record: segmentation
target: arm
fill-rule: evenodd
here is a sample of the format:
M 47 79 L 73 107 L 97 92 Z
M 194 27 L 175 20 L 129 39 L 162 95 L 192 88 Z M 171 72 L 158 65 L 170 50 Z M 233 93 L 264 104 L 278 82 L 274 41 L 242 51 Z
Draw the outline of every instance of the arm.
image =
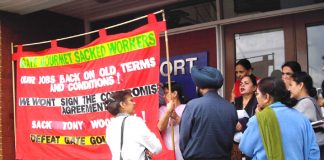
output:
M 239 149 L 248 156 L 251 157 L 253 157 L 253 153 L 257 143 L 258 143 L 258 140 L 260 140 L 259 130 L 257 122 L 255 117 L 252 117 L 248 123 L 247 126 L 247 128 L 243 134 L 239 145 Z
M 190 106 L 187 104 L 184 111 L 183 111 L 180 123 L 179 130 L 179 135 L 180 141 L 179 143 L 181 152 L 185 152 L 184 151 L 187 145 L 189 140 L 191 137 L 191 132 L 192 124 L 194 121 L 193 114 Z
M 235 99 L 235 93 L 234 88 L 235 84 L 232 89 L 230 97 L 229 102 L 234 103 Z
M 171 102 L 170 101 L 167 105 L 167 109 L 166 110 L 161 116 L 158 122 L 157 126 L 160 132 L 164 131 L 167 127 L 169 120 L 170 115 L 171 117 L 172 112 L 174 112 L 174 104 Z
M 144 121 L 142 119 L 138 118 L 134 119 L 134 122 L 135 120 L 137 124 L 135 124 L 137 129 L 137 130 L 136 134 L 138 135 L 139 143 L 143 145 L 149 151 L 154 154 L 158 154 L 162 150 L 162 146 L 159 140 L 154 133 L 152 133 L 146 125 Z
M 318 98 L 318 102 L 317 100 L 319 106 L 324 106 L 324 98 Z
M 245 118 L 238 119 L 238 124 L 239 122 L 241 126 L 241 130 L 239 131 L 245 131 L 247 127 L 248 126 L 246 126 L 249 119 L 250 118 L 243 117 Z
M 314 133 L 314 131 L 310 124 L 307 126 L 307 130 L 309 133 L 307 135 L 308 140 L 305 142 L 309 142 L 309 150 L 308 154 L 309 152 L 308 159 L 311 160 L 316 160 L 320 159 L 320 154 L 319 147 L 316 141 L 316 137 Z M 308 145 L 307 143 L 306 145 Z

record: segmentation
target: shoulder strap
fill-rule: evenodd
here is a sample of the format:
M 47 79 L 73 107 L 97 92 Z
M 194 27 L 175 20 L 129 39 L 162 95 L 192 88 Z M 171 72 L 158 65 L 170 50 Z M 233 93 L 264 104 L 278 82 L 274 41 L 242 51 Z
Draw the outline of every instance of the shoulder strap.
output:
M 124 118 L 122 122 L 121 129 L 121 139 L 120 152 L 120 160 L 124 160 L 123 159 L 121 155 L 123 143 L 123 137 L 124 127 L 125 119 L 129 116 L 124 117 Z

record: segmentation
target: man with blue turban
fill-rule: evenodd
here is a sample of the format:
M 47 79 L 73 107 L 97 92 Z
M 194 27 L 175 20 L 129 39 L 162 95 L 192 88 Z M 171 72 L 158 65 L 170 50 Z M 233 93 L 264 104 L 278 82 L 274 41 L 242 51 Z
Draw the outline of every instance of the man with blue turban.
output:
M 223 77 L 219 70 L 213 67 L 198 67 L 194 66 L 191 70 L 191 76 L 197 87 L 198 94 L 203 96 L 188 102 L 182 115 L 180 125 L 180 149 L 185 160 L 196 159 L 218 159 L 216 160 L 225 159 L 230 159 L 230 157 L 235 129 L 238 119 L 236 110 L 234 106 L 223 98 L 218 93 L 218 89 L 222 87 L 223 83 Z

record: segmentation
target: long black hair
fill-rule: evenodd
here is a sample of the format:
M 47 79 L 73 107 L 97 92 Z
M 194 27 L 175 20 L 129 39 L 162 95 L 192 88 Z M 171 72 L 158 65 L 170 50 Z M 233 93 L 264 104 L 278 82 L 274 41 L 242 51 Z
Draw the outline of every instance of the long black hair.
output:
M 272 77 L 267 77 L 262 79 L 261 79 L 258 84 L 258 88 L 261 93 L 264 94 L 269 94 L 274 100 L 274 102 L 278 101 L 282 103 L 287 105 L 289 107 L 293 107 L 296 103 L 296 101 L 295 100 L 290 98 L 290 93 L 286 88 L 285 84 L 281 79 Z
M 297 72 L 292 75 L 293 82 L 294 81 L 298 84 L 303 83 L 307 92 L 309 95 L 310 96 L 314 98 L 317 98 L 317 93 L 316 89 L 313 85 L 313 81 L 310 75 L 305 72 Z

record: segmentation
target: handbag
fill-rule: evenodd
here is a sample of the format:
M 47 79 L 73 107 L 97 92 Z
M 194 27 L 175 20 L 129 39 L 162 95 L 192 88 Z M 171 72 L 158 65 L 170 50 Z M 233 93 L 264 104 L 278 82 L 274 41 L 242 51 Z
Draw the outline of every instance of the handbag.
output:
M 121 129 L 121 138 L 120 153 L 120 160 L 123 160 L 121 153 L 123 144 L 123 140 L 124 126 L 125 121 L 128 116 L 124 117 L 124 118 L 122 122 Z M 145 160 L 150 160 L 151 159 L 146 153 L 145 156 Z M 146 148 L 145 150 L 147 150 Z

